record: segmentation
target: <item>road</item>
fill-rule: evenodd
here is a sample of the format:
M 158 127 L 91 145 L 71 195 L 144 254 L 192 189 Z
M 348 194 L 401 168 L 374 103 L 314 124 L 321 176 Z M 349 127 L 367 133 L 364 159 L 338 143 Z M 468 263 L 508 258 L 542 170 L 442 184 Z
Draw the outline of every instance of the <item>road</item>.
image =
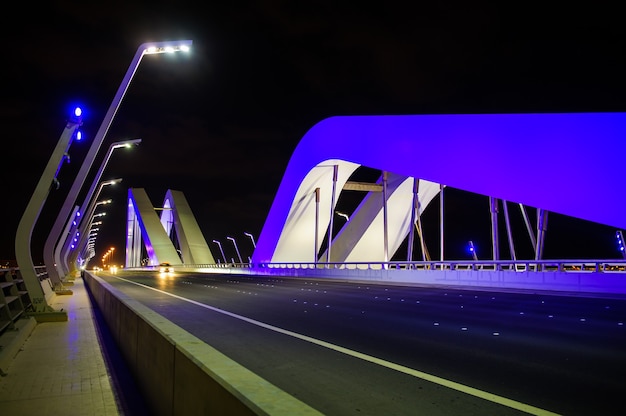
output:
M 626 392 L 626 299 L 602 298 L 405 286 L 303 279 L 180 273 L 161 275 L 157 273 L 120 272 L 113 274 L 99 272 L 99 276 L 262 377 L 327 415 L 513 415 L 517 414 L 618 415 L 626 414 L 622 395 Z

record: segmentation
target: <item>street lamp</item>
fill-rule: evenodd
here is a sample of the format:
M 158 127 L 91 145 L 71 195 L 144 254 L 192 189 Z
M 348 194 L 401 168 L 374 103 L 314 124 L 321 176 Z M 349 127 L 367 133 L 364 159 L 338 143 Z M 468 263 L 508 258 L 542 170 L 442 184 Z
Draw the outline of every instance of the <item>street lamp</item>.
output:
M 51 242 L 47 246 L 46 251 L 53 253 L 54 248 L 60 237 L 63 226 L 70 214 L 71 210 L 95 159 L 101 145 L 112 123 L 114 117 L 144 55 L 167 53 L 172 53 L 180 51 L 188 52 L 192 43 L 191 39 L 181 41 L 169 42 L 145 43 L 139 46 L 122 82 L 112 102 L 84 160 L 71 188 L 53 226 L 50 237 Z M 44 256 L 48 256 L 46 263 L 47 269 L 50 274 L 51 282 L 55 285 L 61 284 L 57 269 L 49 266 L 54 264 L 54 256 L 44 251 Z
M 618 246 L 618 249 L 626 261 L 626 251 L 624 238 L 623 234 L 621 230 L 617 230 L 616 233 L 616 238 Z
M 45 312 L 50 313 L 56 312 L 48 304 L 32 260 L 31 247 L 32 232 L 45 203 L 52 184 L 58 183 L 57 178 L 58 171 L 66 159 L 71 143 L 77 135 L 79 127 L 82 123 L 82 112 L 78 107 L 67 123 L 36 187 L 17 227 L 15 243 L 15 252 L 18 265 L 35 313 Z M 62 315 L 67 316 L 67 312 Z
M 80 238 L 79 242 L 75 244 L 75 250 L 74 248 L 75 257 L 77 258 L 83 253 L 86 246 L 91 238 L 96 236 L 100 228 L 93 226 L 102 224 L 102 221 L 94 222 L 94 219 L 105 216 L 107 212 L 101 212 L 92 216 L 88 223 L 87 228 L 84 233 L 80 235 Z
M 70 250 L 66 241 L 63 247 L 57 246 L 55 253 L 59 251 L 63 248 L 61 261 L 57 263 L 61 265 L 59 270 L 60 274 L 65 275 L 70 270 L 70 266 L 68 266 L 68 262 L 73 266 L 79 252 L 74 251 L 70 257 Z M 122 181 L 122 177 L 114 179 L 100 182 L 99 186 L 89 205 L 84 212 L 81 218 L 90 218 L 95 210 L 96 206 L 100 204 L 97 200 L 104 186 L 109 186 L 118 184 Z M 85 243 L 84 238 L 80 237 L 89 226 L 88 224 L 79 220 L 77 225 L 71 235 L 79 234 L 80 241 L 77 247 L 82 247 Z M 91 194 L 85 199 L 84 204 L 91 199 Z M 94 186 L 93 184 L 90 191 L 92 195 Z M 75 231 L 77 227 L 78 232 Z
M 244 231 L 244 235 L 248 236 L 252 241 L 253 247 L 254 248 L 256 248 L 256 245 L 254 237 L 251 233 L 245 232 Z
M 473 241 L 470 240 L 468 243 L 468 248 L 471 253 L 473 257 L 474 261 L 478 261 L 476 250 L 474 245 Z
M 241 256 L 236 242 L 234 238 L 232 237 L 226 237 L 233 242 L 238 258 L 240 262 L 240 264 L 243 264 L 243 261 Z
M 339 211 L 335 211 L 335 212 L 337 215 L 342 217 L 345 218 L 345 219 L 347 223 L 350 219 L 348 215 L 344 213 Z
M 63 240 L 58 232 L 58 226 L 57 222 L 48 236 L 44 250 L 44 261 L 49 272 L 52 271 L 53 277 L 59 280 L 61 276 L 65 276 L 70 270 L 67 260 L 69 250 L 67 239 L 71 240 L 71 236 L 75 235 L 75 230 L 80 223 L 80 218 L 78 218 L 78 223 L 69 233 L 63 234 L 67 238 Z M 92 205 L 97 198 L 102 188 L 102 183 L 95 196 L 93 196 L 95 188 L 105 169 L 114 150 L 121 148 L 129 148 L 137 145 L 141 143 L 141 139 L 133 139 L 124 141 L 115 142 L 111 144 L 96 174 L 80 208 L 83 212 L 84 216 L 88 217 L 90 209 L 85 207 L 90 200 Z M 53 271 L 49 264 L 51 262 L 56 265 Z M 60 214 L 56 222 L 63 221 Z M 73 215 L 69 221 L 72 222 Z
M 79 241 L 83 241 L 84 239 L 83 237 L 84 231 L 76 231 L 74 237 L 69 240 L 69 249 L 73 250 L 80 245 Z M 100 225 L 104 222 L 100 221 L 92 222 L 97 217 L 93 215 L 86 228 L 92 228 L 88 231 L 92 231 L 95 230 L 91 227 L 98 225 Z M 103 201 L 99 201 L 95 206 L 112 203 L 111 199 Z M 97 216 L 100 217 L 106 215 L 106 213 L 102 213 Z
M 217 240 L 211 240 L 218 245 L 224 262 L 225 264 L 227 263 L 225 255 L 223 250 L 222 247 L 221 243 Z

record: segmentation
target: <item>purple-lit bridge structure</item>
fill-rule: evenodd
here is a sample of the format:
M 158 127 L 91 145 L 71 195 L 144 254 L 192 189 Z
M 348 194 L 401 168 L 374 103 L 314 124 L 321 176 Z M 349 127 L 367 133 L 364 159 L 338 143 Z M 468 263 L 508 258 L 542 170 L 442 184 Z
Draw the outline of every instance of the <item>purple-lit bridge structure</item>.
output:
M 306 133 L 293 153 L 255 248 L 250 264 L 241 265 L 216 263 L 187 205 L 179 213 L 169 190 L 159 221 L 144 197 L 138 198 L 130 189 L 126 268 L 140 267 L 141 250 L 148 251 L 148 267 L 165 262 L 199 270 L 224 272 L 226 268 L 238 273 L 283 274 L 408 282 L 544 288 L 561 290 L 626 291 L 622 273 L 625 265 L 623 260 L 548 261 L 541 259 L 548 211 L 621 229 L 626 228 L 626 189 L 623 164 L 618 161 L 626 154 L 626 113 L 558 113 L 551 114 L 416 115 L 404 116 L 338 116 L 322 120 Z M 443 194 L 446 186 L 490 197 L 492 224 L 492 260 L 480 262 L 445 261 L 441 238 L 441 258 L 429 259 L 423 249 L 421 261 L 412 260 L 412 247 L 418 241 L 423 246 L 420 217 L 426 207 L 439 195 L 443 236 Z M 507 202 L 537 209 L 537 223 L 534 231 L 526 221 L 535 252 L 533 259 L 517 260 L 508 222 Z M 368 193 L 340 231 L 329 238 L 340 193 L 347 190 L 360 190 Z M 501 260 L 498 247 L 498 213 L 500 204 L 504 208 L 511 260 Z M 379 181 L 373 184 L 350 181 L 351 176 L 362 166 L 382 171 Z M 409 245 L 406 262 L 389 262 L 391 258 L 408 237 Z M 180 250 L 173 249 L 172 238 L 177 239 Z

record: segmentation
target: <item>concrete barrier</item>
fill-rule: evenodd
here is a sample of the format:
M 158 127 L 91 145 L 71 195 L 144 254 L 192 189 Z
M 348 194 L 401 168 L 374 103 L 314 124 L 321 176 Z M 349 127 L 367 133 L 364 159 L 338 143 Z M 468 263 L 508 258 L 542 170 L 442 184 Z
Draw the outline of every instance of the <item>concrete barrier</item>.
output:
M 85 271 L 84 280 L 113 335 L 139 386 L 154 415 L 281 415 L 321 415 L 318 411 L 295 398 L 248 370 L 202 341 L 96 276 Z

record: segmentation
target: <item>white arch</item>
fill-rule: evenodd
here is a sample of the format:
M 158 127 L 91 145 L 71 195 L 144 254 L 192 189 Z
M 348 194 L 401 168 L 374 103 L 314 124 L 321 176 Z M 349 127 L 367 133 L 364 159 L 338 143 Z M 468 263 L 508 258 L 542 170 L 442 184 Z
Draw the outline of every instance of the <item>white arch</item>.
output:
M 626 195 L 623 158 L 626 154 L 626 113 L 559 113 L 552 114 L 425 115 L 407 116 L 338 116 L 323 120 L 311 128 L 300 141 L 289 163 L 257 243 L 252 262 L 273 262 L 280 254 L 280 261 L 288 261 L 284 253 L 292 252 L 294 261 L 300 261 L 301 245 L 312 247 L 314 225 L 311 221 L 312 204 L 302 205 L 313 189 L 319 186 L 326 195 L 332 194 L 327 176 L 311 174 L 321 166 L 333 163 L 349 166 L 361 165 L 406 176 L 430 181 L 463 190 L 544 209 L 552 212 L 626 229 Z M 328 218 L 324 218 L 322 224 L 328 225 Z

